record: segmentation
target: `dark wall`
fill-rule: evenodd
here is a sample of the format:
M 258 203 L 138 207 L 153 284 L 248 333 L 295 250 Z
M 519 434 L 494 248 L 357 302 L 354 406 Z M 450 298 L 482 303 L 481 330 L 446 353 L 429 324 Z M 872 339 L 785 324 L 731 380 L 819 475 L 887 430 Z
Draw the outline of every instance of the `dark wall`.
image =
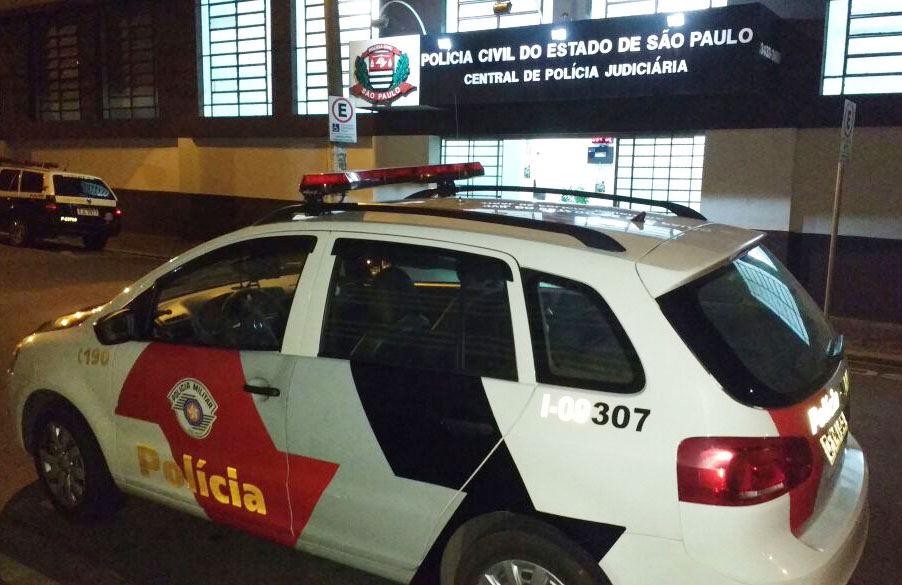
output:
M 835 258 L 831 315 L 868 320 L 902 323 L 902 240 L 845 236 L 839 236 Z M 819 305 L 823 306 L 825 293 L 829 235 L 780 232 L 768 232 L 765 243 L 792 272 Z
M 285 200 L 164 192 L 117 189 L 116 193 L 123 212 L 123 226 L 126 231 L 176 237 L 192 241 L 203 241 L 249 225 L 275 210 L 292 203 Z

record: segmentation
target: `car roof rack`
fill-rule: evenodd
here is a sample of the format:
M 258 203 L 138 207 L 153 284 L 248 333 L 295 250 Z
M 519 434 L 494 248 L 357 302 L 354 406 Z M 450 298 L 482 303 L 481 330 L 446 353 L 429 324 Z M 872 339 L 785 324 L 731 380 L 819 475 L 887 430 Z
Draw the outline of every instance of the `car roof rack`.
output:
M 57 169 L 59 168 L 59 164 L 51 162 L 22 160 L 3 157 L 0 157 L 0 165 L 6 165 L 25 168 Z
M 409 195 L 404 199 L 422 199 L 446 197 L 464 192 L 501 192 L 505 191 L 514 192 L 542 193 L 572 196 L 611 201 L 617 203 L 625 203 L 638 204 L 665 209 L 680 217 L 702 220 L 708 220 L 703 214 L 687 206 L 668 201 L 664 201 L 577 190 L 539 187 L 476 185 L 468 185 L 458 186 L 454 185 L 452 194 L 448 194 L 448 189 L 426 189 Z
M 522 228 L 566 235 L 573 237 L 589 248 L 614 252 L 622 252 L 626 249 L 614 238 L 600 231 L 575 225 L 514 216 L 460 209 L 448 209 L 433 207 L 386 203 L 327 202 L 313 201 L 286 207 L 278 210 L 258 221 L 253 225 L 260 225 L 292 220 L 296 215 L 315 216 L 324 215 L 336 211 L 380 212 L 456 219 Z

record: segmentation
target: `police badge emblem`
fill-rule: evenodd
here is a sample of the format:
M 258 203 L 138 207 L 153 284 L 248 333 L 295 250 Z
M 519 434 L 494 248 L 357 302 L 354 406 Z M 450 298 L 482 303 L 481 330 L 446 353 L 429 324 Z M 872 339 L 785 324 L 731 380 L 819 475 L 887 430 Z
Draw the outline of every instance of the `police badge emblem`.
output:
M 176 383 L 167 396 L 181 426 L 186 433 L 195 438 L 202 439 L 208 436 L 216 419 L 215 413 L 218 408 L 218 405 L 206 386 L 201 382 L 192 378 L 185 378 Z

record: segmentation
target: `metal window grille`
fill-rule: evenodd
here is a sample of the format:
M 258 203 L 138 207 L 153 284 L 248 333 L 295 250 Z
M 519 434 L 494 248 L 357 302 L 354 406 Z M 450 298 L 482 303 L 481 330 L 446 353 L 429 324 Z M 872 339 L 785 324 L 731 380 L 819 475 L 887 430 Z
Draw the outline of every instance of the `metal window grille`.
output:
M 705 135 L 690 136 L 673 136 L 620 138 L 617 143 L 617 164 L 615 193 L 619 195 L 679 203 L 700 211 L 705 141 Z M 647 205 L 625 204 L 630 208 L 640 210 L 650 210 Z
M 133 10 L 112 15 L 106 20 L 103 33 L 104 117 L 110 119 L 153 118 L 158 117 L 155 76 L 153 30 L 153 17 L 149 11 L 137 11 Z
M 297 114 L 328 114 L 328 91 L 327 87 L 324 0 L 295 0 L 297 88 Z M 341 53 L 342 81 L 344 95 L 348 97 L 349 77 L 349 42 L 356 40 L 364 40 L 378 37 L 378 29 L 371 28 L 372 19 L 378 16 L 379 8 L 379 0 L 338 0 Z
M 485 172 L 483 176 L 471 178 L 465 181 L 456 181 L 462 185 L 488 185 L 497 186 L 501 185 L 503 162 L 503 140 L 469 140 L 447 139 L 443 138 L 441 142 L 441 163 L 450 164 L 470 162 L 479 162 L 483 165 Z M 502 193 L 498 193 L 499 198 Z
M 535 25 L 552 21 L 552 0 L 519 0 L 512 2 L 511 12 L 499 16 L 493 13 L 493 6 L 496 0 L 447 0 L 446 7 L 446 32 L 459 32 Z
M 727 6 L 727 0 L 591 0 L 591 18 L 606 18 L 635 15 L 689 11 L 706 9 L 716 7 Z
M 892 93 L 902 93 L 902 4 L 897 0 L 830 0 L 828 7 L 822 89 L 822 95 Z
M 42 61 L 39 74 L 40 78 L 38 94 L 38 117 L 42 120 L 80 120 L 80 95 L 78 57 L 78 27 L 73 24 L 53 24 L 47 26 L 42 39 Z
M 272 70 L 270 8 L 270 0 L 199 0 L 199 13 L 201 29 L 201 59 L 203 86 L 203 115 L 208 117 L 231 116 L 263 116 L 272 114 Z

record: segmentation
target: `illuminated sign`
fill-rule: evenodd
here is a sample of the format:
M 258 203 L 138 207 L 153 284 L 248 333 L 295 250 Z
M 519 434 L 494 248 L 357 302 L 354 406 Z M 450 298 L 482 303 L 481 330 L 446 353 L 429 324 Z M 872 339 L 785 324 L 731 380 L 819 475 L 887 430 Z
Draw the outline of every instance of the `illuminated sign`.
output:
M 410 55 L 411 77 L 417 65 L 416 92 L 420 105 L 441 106 L 475 103 L 534 102 L 589 99 L 599 97 L 719 94 L 756 91 L 774 91 L 777 83 L 777 69 L 783 58 L 776 39 L 778 17 L 760 4 L 747 4 L 687 13 L 682 26 L 670 27 L 666 13 L 605 19 L 591 19 L 552 24 L 421 36 L 415 51 L 402 47 L 397 37 L 352 43 L 351 64 L 364 57 L 364 51 L 376 42 L 394 46 Z M 379 70 L 387 80 L 390 67 L 397 71 L 397 62 L 387 58 L 380 62 L 361 60 L 352 70 L 367 68 L 368 76 Z M 552 35 L 565 26 L 566 41 Z M 397 105 L 411 105 L 398 100 Z

